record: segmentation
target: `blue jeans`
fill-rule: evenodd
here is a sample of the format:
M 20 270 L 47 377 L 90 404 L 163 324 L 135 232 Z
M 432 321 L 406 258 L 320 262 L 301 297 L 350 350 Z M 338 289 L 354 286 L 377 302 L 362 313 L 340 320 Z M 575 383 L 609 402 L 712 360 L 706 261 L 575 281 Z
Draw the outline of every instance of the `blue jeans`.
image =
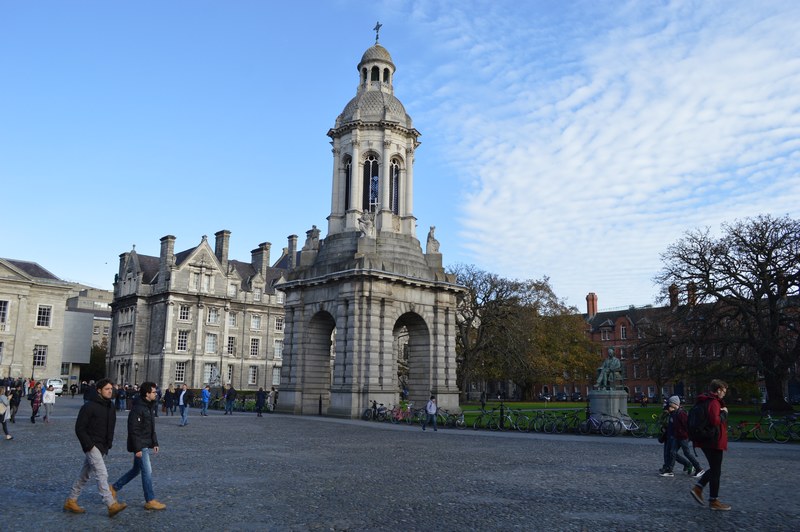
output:
M 698 461 L 692 453 L 689 444 L 689 440 L 679 440 L 673 437 L 670 440 L 670 453 L 668 465 L 671 471 L 676 461 L 685 467 L 693 467 L 698 471 L 702 469 Z M 679 450 L 682 450 L 684 457 L 678 454 Z
M 233 412 L 235 400 L 226 400 L 225 408 L 225 412 L 228 413 L 232 414 Z
M 435 431 L 437 430 L 437 423 L 436 414 L 427 414 L 427 418 L 423 425 L 422 429 L 425 430 L 426 426 L 430 423 Z
M 181 420 L 179 424 L 181 426 L 187 425 L 188 423 L 189 407 L 188 405 L 179 405 Z
M 118 491 L 137 476 L 141 473 L 142 484 L 143 488 L 145 501 L 148 502 L 155 498 L 152 482 L 152 468 L 150 458 L 151 449 L 145 447 L 142 451 L 142 458 L 134 456 L 133 467 L 111 486 Z
M 203 401 L 202 404 L 201 415 L 207 415 L 207 413 L 209 402 L 207 401 Z

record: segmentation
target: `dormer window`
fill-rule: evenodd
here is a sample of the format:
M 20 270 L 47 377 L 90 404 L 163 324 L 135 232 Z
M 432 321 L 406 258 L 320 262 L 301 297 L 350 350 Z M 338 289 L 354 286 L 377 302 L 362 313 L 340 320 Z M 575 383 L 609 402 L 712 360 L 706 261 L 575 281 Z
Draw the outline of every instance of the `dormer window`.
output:
M 262 298 L 262 290 L 259 288 L 257 288 L 253 290 L 253 300 L 256 302 L 260 302 Z

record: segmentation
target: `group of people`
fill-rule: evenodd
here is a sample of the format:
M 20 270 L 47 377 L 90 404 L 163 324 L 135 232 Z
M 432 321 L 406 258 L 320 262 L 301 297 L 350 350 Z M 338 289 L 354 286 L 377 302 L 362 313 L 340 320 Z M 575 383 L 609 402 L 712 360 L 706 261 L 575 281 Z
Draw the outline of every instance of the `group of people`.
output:
M 128 506 L 117 499 L 117 492 L 137 476 L 141 475 L 145 501 L 145 510 L 163 510 L 167 506 L 155 499 L 152 480 L 152 467 L 149 456 L 159 453 L 159 446 L 155 428 L 156 406 L 156 383 L 144 382 L 139 388 L 137 398 L 133 403 L 128 416 L 127 450 L 133 454 L 133 467 L 112 484 L 109 484 L 105 458 L 112 447 L 115 429 L 117 408 L 114 403 L 114 384 L 108 379 L 100 379 L 95 386 L 96 393 L 90 395 L 81 408 L 75 424 L 75 432 L 85 456 L 82 468 L 63 506 L 64 510 L 73 513 L 85 513 L 85 509 L 78 505 L 78 499 L 83 489 L 91 477 L 95 477 L 99 493 L 107 507 L 109 517 L 113 517 Z
M 708 506 L 713 510 L 730 510 L 731 506 L 719 501 L 719 492 L 723 452 L 727 450 L 727 421 L 728 409 L 725 404 L 724 399 L 728 386 L 724 381 L 716 379 L 711 381 L 709 392 L 699 395 L 696 399 L 696 404 L 700 403 L 707 413 L 706 424 L 713 429 L 713 437 L 704 441 L 689 438 L 689 416 L 681 406 L 680 398 L 676 396 L 670 397 L 665 405 L 663 438 L 664 448 L 664 463 L 659 472 L 662 477 L 674 477 L 673 468 L 677 460 L 687 473 L 697 479 L 690 491 L 691 495 L 700 505 L 705 506 L 703 491 L 710 484 Z M 694 448 L 700 448 L 707 460 L 708 467 L 703 469 L 689 445 L 690 440 Z
M 9 384 L 6 378 L 0 386 L 0 422 L 2 426 L 5 439 L 9 440 L 13 439 L 8 428 L 8 422 L 16 423 L 16 415 L 23 397 L 31 402 L 31 411 L 30 422 L 36 424 L 36 418 L 40 416 L 40 409 L 44 408 L 43 422 L 47 423 L 51 422 L 56 400 L 56 393 L 54 386 L 50 385 L 45 388 L 41 382 L 35 382 L 31 387 L 26 380 L 25 384 L 13 381 Z

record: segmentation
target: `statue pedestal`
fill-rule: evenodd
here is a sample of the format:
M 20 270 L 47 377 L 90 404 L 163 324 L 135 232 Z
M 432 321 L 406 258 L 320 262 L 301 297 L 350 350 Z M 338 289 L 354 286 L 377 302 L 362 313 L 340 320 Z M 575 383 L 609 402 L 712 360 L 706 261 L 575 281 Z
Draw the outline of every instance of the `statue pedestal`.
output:
M 604 414 L 619 417 L 621 413 L 627 416 L 627 401 L 628 395 L 625 390 L 591 390 L 588 393 L 590 411 L 594 414 Z

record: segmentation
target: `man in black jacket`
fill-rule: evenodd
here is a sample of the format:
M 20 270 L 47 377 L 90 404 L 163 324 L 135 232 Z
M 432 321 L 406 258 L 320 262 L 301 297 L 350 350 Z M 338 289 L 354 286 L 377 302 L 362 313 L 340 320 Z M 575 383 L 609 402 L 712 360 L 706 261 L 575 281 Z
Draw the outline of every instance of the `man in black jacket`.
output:
M 134 453 L 133 467 L 111 486 L 111 490 L 114 495 L 128 483 L 141 473 L 145 502 L 145 509 L 152 510 L 163 510 L 166 506 L 155 499 L 152 481 L 152 468 L 150 460 L 150 454 L 157 454 L 159 450 L 158 440 L 155 429 L 156 395 L 156 385 L 152 382 L 144 382 L 139 389 L 139 400 L 135 402 L 128 418 L 128 430 L 127 447 L 128 451 Z
M 77 418 L 75 426 L 75 431 L 85 455 L 85 460 L 79 476 L 76 480 L 64 505 L 63 510 L 74 513 L 84 513 L 85 509 L 78 505 L 77 500 L 83 488 L 92 474 L 97 478 L 98 490 L 108 508 L 110 518 L 126 508 L 126 504 L 117 502 L 111 492 L 108 483 L 108 475 L 104 458 L 112 447 L 116 418 L 116 413 L 112 402 L 113 388 L 112 382 L 108 379 L 102 379 L 96 383 L 97 395 L 82 406 Z

